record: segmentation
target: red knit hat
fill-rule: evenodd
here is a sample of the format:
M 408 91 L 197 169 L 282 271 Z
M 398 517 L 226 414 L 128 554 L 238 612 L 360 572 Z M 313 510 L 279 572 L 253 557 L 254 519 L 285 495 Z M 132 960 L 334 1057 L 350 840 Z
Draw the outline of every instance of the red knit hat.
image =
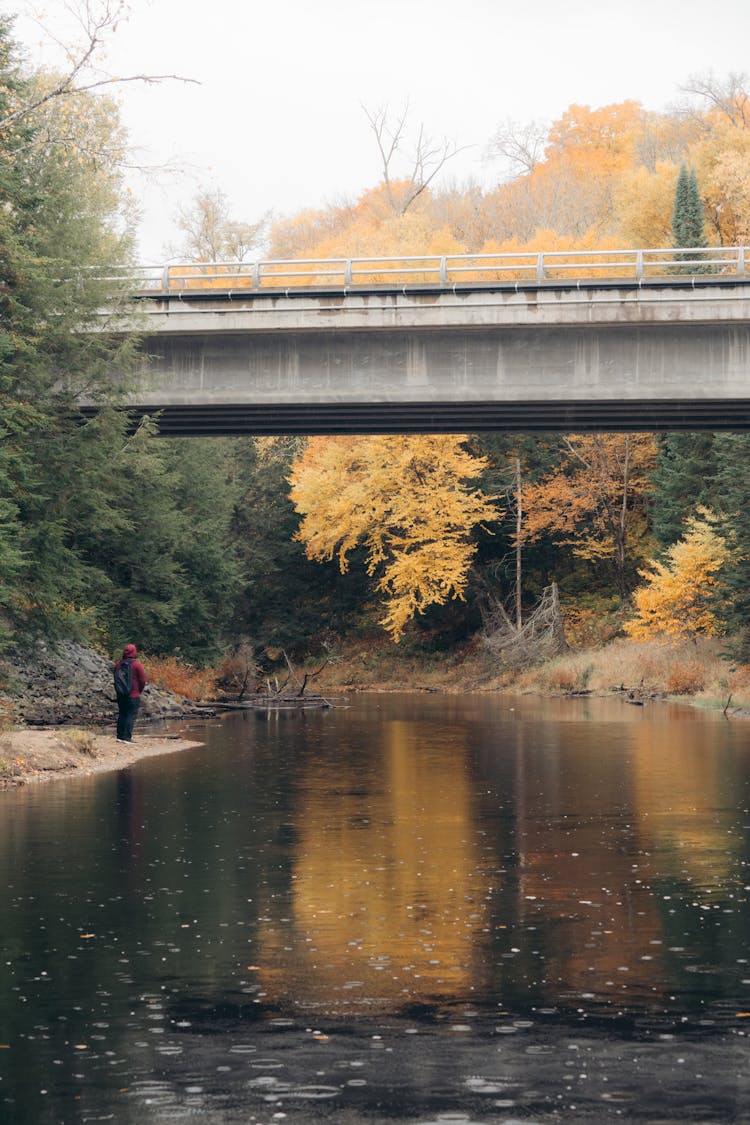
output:
M 137 650 L 135 645 L 131 643 L 124 645 L 123 654 L 123 659 L 134 659 L 137 654 Z

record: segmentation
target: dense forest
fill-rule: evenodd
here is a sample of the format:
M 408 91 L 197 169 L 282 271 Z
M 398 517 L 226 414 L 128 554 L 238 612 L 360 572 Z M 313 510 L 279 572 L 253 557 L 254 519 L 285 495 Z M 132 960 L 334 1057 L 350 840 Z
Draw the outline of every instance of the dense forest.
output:
M 94 280 L 98 272 L 133 261 L 136 214 L 121 171 L 128 145 L 113 102 L 96 93 L 61 91 L 56 75 L 31 72 L 19 58 L 11 21 L 1 20 L 0 42 L 0 645 L 73 636 L 109 653 L 131 639 L 146 650 L 207 667 L 239 645 L 304 654 L 361 630 L 379 631 L 383 640 L 450 650 L 483 631 L 499 612 L 516 628 L 554 582 L 573 636 L 593 642 L 621 631 L 633 637 L 720 635 L 742 659 L 750 659 L 750 437 L 743 434 L 577 434 L 205 439 L 161 439 L 153 423 L 133 425 L 106 372 L 135 370 L 134 345 L 107 328 L 129 295 Z M 418 147 L 411 175 L 398 176 L 393 154 L 406 146 L 410 121 L 372 114 L 363 121 L 382 155 L 382 179 L 357 200 L 285 217 L 238 221 L 229 215 L 222 191 L 199 190 L 193 209 L 178 216 L 185 256 L 200 262 L 263 253 L 276 258 L 750 244 L 750 97 L 743 77 L 692 79 L 683 102 L 663 112 L 646 111 L 636 100 L 594 109 L 573 105 L 554 123 L 502 124 L 487 145 L 504 172 L 493 189 L 449 182 L 450 148 Z M 84 420 L 75 407 L 83 394 L 99 408 Z

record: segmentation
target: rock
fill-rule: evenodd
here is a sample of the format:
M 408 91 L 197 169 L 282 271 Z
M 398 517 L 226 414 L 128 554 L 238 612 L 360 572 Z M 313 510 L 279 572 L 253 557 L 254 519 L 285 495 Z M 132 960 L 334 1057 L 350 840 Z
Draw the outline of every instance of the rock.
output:
M 55 648 L 49 644 L 38 644 L 31 653 L 10 652 L 5 655 L 0 672 L 0 698 L 9 701 L 16 722 L 29 725 L 57 725 L 63 723 L 98 724 L 111 723 L 115 720 L 117 708 L 112 679 L 113 662 L 76 642 L 63 642 Z M 150 685 L 143 694 L 139 720 L 153 721 L 184 716 L 195 711 L 194 705 L 185 699 Z

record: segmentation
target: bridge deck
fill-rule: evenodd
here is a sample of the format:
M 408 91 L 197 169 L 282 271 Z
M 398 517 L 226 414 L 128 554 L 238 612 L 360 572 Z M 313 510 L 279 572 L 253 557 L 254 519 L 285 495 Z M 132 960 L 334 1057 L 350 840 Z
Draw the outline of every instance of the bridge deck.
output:
M 471 281 L 453 285 L 431 284 L 309 287 L 152 289 L 138 294 L 135 316 L 121 330 L 144 332 L 142 384 L 130 400 L 137 414 L 159 413 L 161 432 L 177 434 L 395 432 L 457 432 L 499 430 L 740 430 L 750 428 L 750 276 L 733 274 L 628 278 L 587 278 L 534 281 Z

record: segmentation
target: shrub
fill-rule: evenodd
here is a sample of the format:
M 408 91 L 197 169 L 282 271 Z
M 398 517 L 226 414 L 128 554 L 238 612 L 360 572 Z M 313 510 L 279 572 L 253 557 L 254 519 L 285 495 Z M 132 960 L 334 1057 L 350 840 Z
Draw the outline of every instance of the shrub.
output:
M 261 671 L 255 658 L 253 646 L 244 642 L 236 651 L 225 659 L 215 671 L 215 685 L 219 685 L 228 692 L 239 695 L 248 692 L 252 693 L 256 690 Z
M 179 661 L 173 657 L 153 658 L 149 660 L 147 669 L 150 682 L 159 687 L 193 701 L 209 698 L 214 692 L 216 685 L 216 671 L 209 669 L 199 669 Z
M 604 598 L 578 599 L 575 604 L 566 605 L 563 609 L 562 614 L 566 641 L 573 650 L 594 647 L 608 643 L 621 631 L 623 620 L 623 613 L 618 599 Z
M 666 689 L 668 694 L 677 695 L 692 695 L 704 690 L 707 677 L 705 665 L 699 660 L 691 661 L 678 661 L 669 671 L 666 678 Z
M 64 746 L 73 751 L 92 757 L 96 757 L 95 742 L 95 738 L 94 733 L 76 728 L 67 729 L 62 733 L 61 740 Z

